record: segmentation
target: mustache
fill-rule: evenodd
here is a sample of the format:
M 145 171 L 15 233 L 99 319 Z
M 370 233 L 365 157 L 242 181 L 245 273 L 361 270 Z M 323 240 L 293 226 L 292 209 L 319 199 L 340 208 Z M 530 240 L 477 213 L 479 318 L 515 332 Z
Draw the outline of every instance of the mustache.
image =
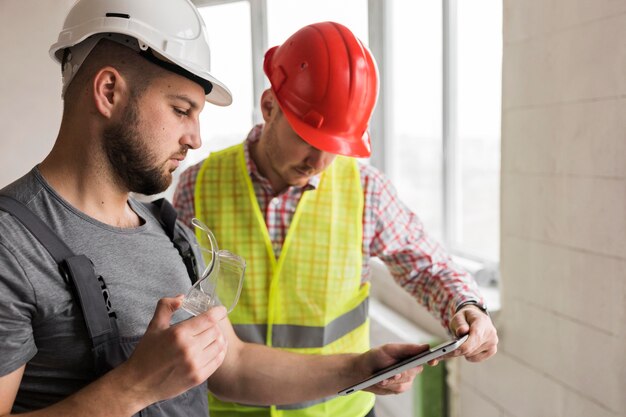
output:
M 170 159 L 177 159 L 182 160 L 186 158 L 187 153 L 189 149 L 189 147 L 185 145 L 186 146 L 181 146 L 180 150 L 176 153 L 174 153 Z
M 303 165 L 301 166 L 296 166 L 295 169 L 300 172 L 306 175 L 312 175 L 316 173 L 316 169 L 307 165 Z

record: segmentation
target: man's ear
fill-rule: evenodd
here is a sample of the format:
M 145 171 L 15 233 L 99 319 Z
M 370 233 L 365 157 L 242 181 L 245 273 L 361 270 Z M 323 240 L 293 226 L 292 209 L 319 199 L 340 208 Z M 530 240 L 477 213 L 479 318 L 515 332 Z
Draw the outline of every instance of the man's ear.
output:
M 267 89 L 262 93 L 261 100 L 261 110 L 263 118 L 265 122 L 269 122 L 279 111 L 279 107 L 273 92 L 271 89 Z
M 127 97 L 128 87 L 126 81 L 116 69 L 110 66 L 104 67 L 97 72 L 93 80 L 93 97 L 95 106 L 99 113 L 106 118 L 111 118 L 114 112 L 115 107 L 120 107 Z

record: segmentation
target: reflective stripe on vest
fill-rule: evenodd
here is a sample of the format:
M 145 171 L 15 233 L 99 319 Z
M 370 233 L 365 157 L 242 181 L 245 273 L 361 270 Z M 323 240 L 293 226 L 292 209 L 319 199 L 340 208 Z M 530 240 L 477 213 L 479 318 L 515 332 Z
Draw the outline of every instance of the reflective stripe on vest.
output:
M 361 284 L 363 193 L 358 166 L 354 159 L 338 156 L 322 174 L 318 188 L 304 192 L 298 205 L 282 248 L 280 257 L 276 260 L 263 214 L 260 208 L 246 167 L 243 144 L 213 153 L 203 164 L 198 174 L 195 192 L 195 215 L 210 227 L 217 239 L 219 247 L 241 255 L 246 259 L 247 267 L 242 293 L 238 305 L 228 316 L 241 339 L 301 353 L 328 354 L 366 351 L 369 347 L 369 321 L 367 317 L 369 289 L 369 283 Z M 359 392 L 343 397 L 335 397 L 285 406 L 253 407 L 219 401 L 213 397 L 209 398 L 211 415 L 219 417 L 241 414 L 248 416 L 296 416 L 331 415 L 336 417 L 365 415 L 373 406 L 374 395 L 364 392 Z
M 273 324 L 273 341 L 272 346 L 282 348 L 320 348 L 329 344 L 344 336 L 358 327 L 365 323 L 368 317 L 369 305 L 369 299 L 365 299 L 361 304 L 349 312 L 337 318 L 325 326 L 316 327 L 295 325 L 277 324 Z M 266 344 L 267 325 L 263 324 L 238 324 L 233 326 L 237 334 L 243 341 L 261 344 Z
M 325 398 L 314 400 L 293 404 L 288 404 L 272 406 L 256 405 L 247 405 L 246 409 L 247 408 L 258 408 L 264 410 L 261 414 L 266 415 L 270 409 L 274 408 L 277 410 L 300 410 L 324 403 L 333 399 L 335 397 L 325 397 Z M 213 407 L 209 407 L 211 413 L 213 413 Z M 248 412 L 246 411 L 245 415 L 248 416 Z M 210 417 L 214 417 L 212 414 Z

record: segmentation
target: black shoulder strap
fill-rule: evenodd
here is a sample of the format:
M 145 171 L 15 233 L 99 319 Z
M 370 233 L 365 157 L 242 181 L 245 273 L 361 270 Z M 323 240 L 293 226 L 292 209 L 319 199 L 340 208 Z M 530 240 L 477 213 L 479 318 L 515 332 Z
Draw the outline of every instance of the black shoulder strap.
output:
M 0 209 L 10 213 L 21 222 L 46 249 L 57 263 L 62 274 L 69 278 L 76 291 L 79 303 L 84 316 L 88 331 L 94 345 L 98 343 L 96 338 L 100 339 L 113 334 L 113 328 L 109 318 L 99 282 L 97 278 L 90 259 L 83 255 L 75 255 L 63 241 L 59 238 L 57 234 L 53 231 L 23 203 L 8 196 L 0 195 Z
M 161 198 L 149 203 L 144 203 L 147 207 L 157 218 L 163 228 L 182 258 L 192 283 L 197 282 L 197 262 L 192 247 L 185 234 L 180 231 L 176 224 L 177 212 L 168 200 Z
M 4 195 L 0 195 L 0 208 L 16 217 L 39 241 L 48 251 L 56 262 L 60 264 L 66 259 L 75 255 L 60 238 L 38 217 L 32 213 L 29 208 L 19 201 Z

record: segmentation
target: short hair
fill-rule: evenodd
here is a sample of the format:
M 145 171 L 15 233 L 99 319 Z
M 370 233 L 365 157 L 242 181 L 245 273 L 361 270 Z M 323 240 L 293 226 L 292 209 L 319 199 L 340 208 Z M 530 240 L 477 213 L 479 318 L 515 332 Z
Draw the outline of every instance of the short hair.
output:
M 115 42 L 102 38 L 89 54 L 68 86 L 64 96 L 65 107 L 76 101 L 81 92 L 88 87 L 99 70 L 105 66 L 113 66 L 125 78 L 129 85 L 132 94 L 136 97 L 140 97 L 155 78 L 162 75 L 163 70 L 156 65 L 149 62 L 132 49 Z

